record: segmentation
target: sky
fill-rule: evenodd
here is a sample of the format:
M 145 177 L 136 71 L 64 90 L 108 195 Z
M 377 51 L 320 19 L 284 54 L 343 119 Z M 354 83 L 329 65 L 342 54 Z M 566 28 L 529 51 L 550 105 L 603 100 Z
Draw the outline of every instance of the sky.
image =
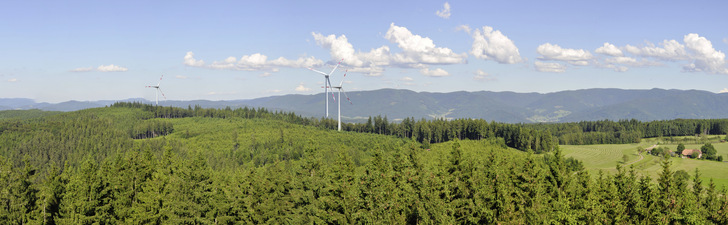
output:
M 292 94 L 317 94 L 323 92 L 324 76 L 308 69 L 330 72 L 338 62 L 342 63 L 330 77 L 333 87 L 342 84 L 346 92 L 389 88 L 406 89 L 422 92 L 489 91 L 535 92 L 542 93 L 593 88 L 704 90 L 717 93 L 728 92 L 728 19 L 725 15 L 726 1 L 377 1 L 274 1 L 11 1 L 2 3 L 0 14 L 0 98 L 31 98 L 41 102 L 112 100 L 139 98 L 154 100 L 155 90 L 144 86 L 157 84 L 162 76 L 161 89 L 168 100 L 233 100 Z

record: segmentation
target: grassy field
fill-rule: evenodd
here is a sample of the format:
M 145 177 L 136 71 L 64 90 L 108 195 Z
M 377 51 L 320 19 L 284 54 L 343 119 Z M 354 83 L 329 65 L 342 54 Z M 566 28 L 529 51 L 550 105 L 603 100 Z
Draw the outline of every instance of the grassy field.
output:
M 623 164 L 623 156 L 627 155 L 627 163 L 634 167 L 636 172 L 640 174 L 649 176 L 656 179 L 661 170 L 660 161 L 660 157 L 645 154 L 642 160 L 638 154 L 637 148 L 647 148 L 659 142 L 655 139 L 646 139 L 638 144 L 589 145 L 562 145 L 561 148 L 566 157 L 573 157 L 583 162 L 585 167 L 592 174 L 596 174 L 600 169 L 606 173 L 614 173 L 618 164 Z M 728 162 L 721 162 L 691 159 L 685 159 L 677 157 L 671 158 L 673 171 L 684 170 L 692 176 L 696 167 L 700 170 L 702 175 L 703 183 L 707 184 L 712 177 L 718 188 L 724 186 L 728 188 Z M 719 155 L 723 155 L 725 159 L 728 158 L 728 143 L 721 143 L 715 142 L 713 144 Z M 669 144 L 660 144 L 657 146 L 667 147 L 674 152 L 677 148 L 678 143 L 671 143 Z M 703 144 L 686 143 L 685 147 L 689 149 L 699 149 L 702 145 Z

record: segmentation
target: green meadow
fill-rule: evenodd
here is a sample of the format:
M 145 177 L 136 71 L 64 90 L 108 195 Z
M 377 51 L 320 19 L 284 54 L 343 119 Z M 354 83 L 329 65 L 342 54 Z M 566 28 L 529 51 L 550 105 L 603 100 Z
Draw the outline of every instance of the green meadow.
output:
M 597 174 L 600 170 L 606 173 L 612 173 L 616 172 L 616 165 L 622 165 L 628 167 L 632 166 L 638 174 L 649 176 L 656 180 L 662 169 L 660 165 L 661 157 L 651 155 L 644 153 L 643 157 L 641 160 L 637 150 L 639 148 L 644 149 L 652 146 L 657 143 L 659 147 L 668 147 L 672 152 L 676 150 L 679 142 L 675 141 L 671 142 L 663 139 L 653 138 L 645 139 L 639 144 L 612 144 L 590 145 L 561 145 L 560 147 L 566 157 L 573 157 L 583 162 L 585 168 L 593 175 Z M 676 157 L 671 157 L 673 171 L 683 170 L 693 176 L 696 168 L 700 170 L 703 183 L 707 185 L 710 179 L 713 179 L 717 187 L 728 187 L 728 162 L 722 162 Z M 719 155 L 723 155 L 725 159 L 728 158 L 728 143 L 712 142 Z M 685 137 L 686 143 L 684 144 L 687 149 L 699 149 L 704 144 L 695 144 L 694 137 Z M 627 157 L 627 163 L 623 162 L 625 154 Z M 669 144 L 662 144 L 667 141 Z

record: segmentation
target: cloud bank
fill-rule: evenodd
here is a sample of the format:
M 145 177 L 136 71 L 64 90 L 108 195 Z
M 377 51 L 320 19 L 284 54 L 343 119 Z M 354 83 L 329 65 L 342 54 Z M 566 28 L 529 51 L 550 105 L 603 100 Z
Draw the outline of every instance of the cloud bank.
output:
M 89 72 L 93 71 L 104 72 L 125 72 L 129 69 L 124 67 L 111 64 L 107 65 L 101 65 L 96 68 L 91 67 L 87 67 L 77 68 L 70 70 L 70 72 Z

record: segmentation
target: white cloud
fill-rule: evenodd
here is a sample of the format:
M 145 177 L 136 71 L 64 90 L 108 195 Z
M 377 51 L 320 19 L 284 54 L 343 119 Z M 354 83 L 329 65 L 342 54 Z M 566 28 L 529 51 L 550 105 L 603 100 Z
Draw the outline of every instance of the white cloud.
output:
M 467 25 L 460 25 L 455 28 L 455 31 L 464 31 L 469 34 L 470 34 L 472 29 Z
M 263 77 L 267 77 L 272 75 L 273 74 L 269 72 L 266 72 L 262 73 L 258 76 Z
M 612 50 L 622 50 L 625 52 L 643 58 L 639 59 L 622 55 L 606 54 L 618 57 L 607 58 L 603 61 L 607 64 L 603 67 L 612 68 L 618 71 L 626 71 L 626 66 L 634 67 L 637 66 L 658 66 L 663 64 L 659 61 L 667 61 L 671 62 L 678 61 L 686 61 L 689 63 L 683 66 L 683 70 L 689 72 L 702 72 L 716 74 L 728 74 L 728 64 L 724 53 L 716 50 L 708 39 L 697 34 L 693 33 L 684 36 L 683 43 L 676 40 L 664 40 L 660 43 L 656 45 L 647 41 L 645 46 L 637 47 L 638 46 L 627 45 L 619 49 L 614 46 L 608 48 Z M 608 43 L 604 43 L 606 45 L 596 50 L 599 54 L 602 49 L 606 52 Z M 652 61 L 645 58 L 653 58 L 658 61 Z
M 447 2 L 445 2 L 442 10 L 437 10 L 435 14 L 439 17 L 447 19 L 451 16 L 451 8 L 449 3 Z
M 214 91 L 206 93 L 206 95 L 232 95 L 238 93 L 234 91 L 228 92 L 217 92 Z
M 389 29 L 385 35 L 384 38 L 393 43 L 396 43 L 403 52 L 392 55 L 393 59 L 391 60 L 395 63 L 405 67 L 421 67 L 420 64 L 455 64 L 464 63 L 467 56 L 466 54 L 457 54 L 448 48 L 437 47 L 434 43 L 432 39 L 414 34 L 404 27 L 397 26 L 391 23 Z
M 109 65 L 102 65 L 98 67 L 97 66 L 97 71 L 102 72 L 124 72 L 128 70 L 127 68 L 111 64 Z
M 474 72 L 475 76 L 473 78 L 474 80 L 485 81 L 495 80 L 495 78 L 490 74 L 480 69 L 479 69 Z
M 629 68 L 625 66 L 621 65 L 613 64 L 608 64 L 603 67 L 614 69 L 613 70 L 616 72 L 625 72 L 629 70 Z
M 470 53 L 477 58 L 487 60 L 493 60 L 503 64 L 515 64 L 523 61 L 517 48 L 513 41 L 499 31 L 485 25 L 481 30 L 477 29 L 472 33 L 473 41 L 472 47 Z M 468 30 L 464 28 L 462 29 L 468 31 Z
M 185 65 L 196 67 L 202 67 L 214 69 L 239 70 L 244 71 L 257 71 L 266 70 L 274 72 L 280 71 L 277 67 L 302 68 L 322 66 L 324 62 L 312 56 L 310 57 L 300 57 L 296 60 L 292 60 L 281 57 L 269 61 L 267 56 L 259 53 L 248 55 L 244 55 L 238 59 L 235 57 L 231 56 L 221 61 L 215 61 L 208 65 L 207 65 L 201 60 L 197 60 L 193 58 L 194 54 L 192 52 L 188 52 L 185 56 Z
M 414 81 L 414 79 L 410 77 L 404 76 L 406 77 L 401 78 L 400 81 Z
M 331 57 L 335 60 L 341 59 L 343 64 L 350 67 L 349 71 L 354 72 L 362 73 L 368 76 L 381 76 L 386 67 L 419 68 L 424 68 L 428 65 L 438 64 L 437 65 L 447 64 L 466 63 L 467 54 L 456 54 L 452 50 L 447 48 L 437 47 L 431 39 L 417 35 L 412 34 L 407 28 L 397 26 L 392 23 L 385 36 L 387 40 L 398 45 L 402 52 L 394 54 L 391 51 L 389 46 L 382 46 L 378 48 L 372 49 L 368 52 L 356 51 L 345 35 L 338 36 L 332 35 L 325 36 L 319 33 L 312 32 L 312 35 L 319 46 L 329 50 Z
M 175 78 L 178 79 L 188 79 L 188 77 L 186 76 L 180 75 L 176 75 Z
M 614 45 L 607 42 L 605 42 L 603 46 L 596 49 L 595 52 L 596 53 L 602 54 L 610 56 L 614 56 L 616 57 L 623 56 L 623 52 L 618 48 Z
M 561 73 L 565 72 L 567 66 L 559 63 L 546 63 L 538 61 L 535 61 L 534 64 L 537 71 L 542 72 L 548 72 Z
M 645 47 L 637 47 L 630 45 L 625 45 L 624 50 L 634 55 L 646 57 L 652 57 L 664 60 L 674 61 L 679 60 L 685 60 L 689 58 L 686 50 L 684 45 L 675 40 L 665 40 L 660 44 L 661 48 L 651 43 L 647 42 Z
M 70 72 L 89 72 L 93 71 L 104 72 L 124 72 L 128 71 L 128 68 L 123 67 L 112 64 L 108 65 L 101 65 L 96 68 L 90 67 L 86 67 L 76 68 L 69 71 Z
M 196 60 L 194 57 L 194 53 L 190 51 L 189 53 L 188 51 L 184 57 L 184 65 L 196 67 L 201 67 L 205 64 L 203 60 Z
M 6 80 L 9 82 L 16 82 L 19 80 L 16 78 L 12 78 L 10 79 Z
M 606 58 L 605 61 L 606 62 L 610 64 L 621 64 L 634 67 L 651 66 L 657 66 L 662 65 L 661 63 L 653 61 L 647 60 L 643 58 L 639 60 L 635 58 L 631 57 L 622 56 L 618 57 L 614 57 Z
M 311 89 L 306 87 L 305 87 L 303 82 L 301 82 L 295 89 L 295 91 L 302 92 L 307 92 L 311 91 Z
M 728 88 L 725 88 L 721 90 L 720 89 L 719 93 L 728 93 Z
M 561 61 L 566 62 L 573 65 L 584 66 L 589 65 L 589 60 L 593 59 L 593 55 L 588 51 L 581 49 L 571 49 L 563 48 L 554 44 L 546 43 L 541 45 L 537 47 L 537 52 L 542 55 L 539 59 L 544 60 L 548 60 Z
M 437 68 L 433 70 L 429 70 L 428 68 L 424 68 L 420 70 L 420 73 L 426 76 L 434 77 L 438 77 L 449 76 L 451 75 L 446 71 L 440 68 Z
M 711 42 L 704 37 L 701 37 L 697 34 L 692 33 L 684 36 L 684 41 L 687 48 L 692 54 L 692 63 L 683 67 L 687 71 L 701 71 L 716 74 L 728 74 L 728 68 L 726 68 L 727 63 L 725 54 L 722 52 L 714 49 Z
M 311 32 L 318 45 L 326 49 L 329 49 L 330 55 L 335 59 L 341 59 L 343 64 L 352 66 L 351 71 L 356 72 L 363 73 L 370 76 L 379 76 L 384 71 L 383 66 L 386 66 L 390 64 L 390 54 L 388 46 L 383 46 L 377 49 L 373 49 L 369 52 L 358 52 L 354 50 L 353 45 L 349 43 L 345 35 L 338 36 L 332 35 L 325 36 L 319 33 Z
M 95 69 L 92 67 L 84 67 L 82 68 L 76 68 L 69 71 L 72 72 L 89 72 Z

